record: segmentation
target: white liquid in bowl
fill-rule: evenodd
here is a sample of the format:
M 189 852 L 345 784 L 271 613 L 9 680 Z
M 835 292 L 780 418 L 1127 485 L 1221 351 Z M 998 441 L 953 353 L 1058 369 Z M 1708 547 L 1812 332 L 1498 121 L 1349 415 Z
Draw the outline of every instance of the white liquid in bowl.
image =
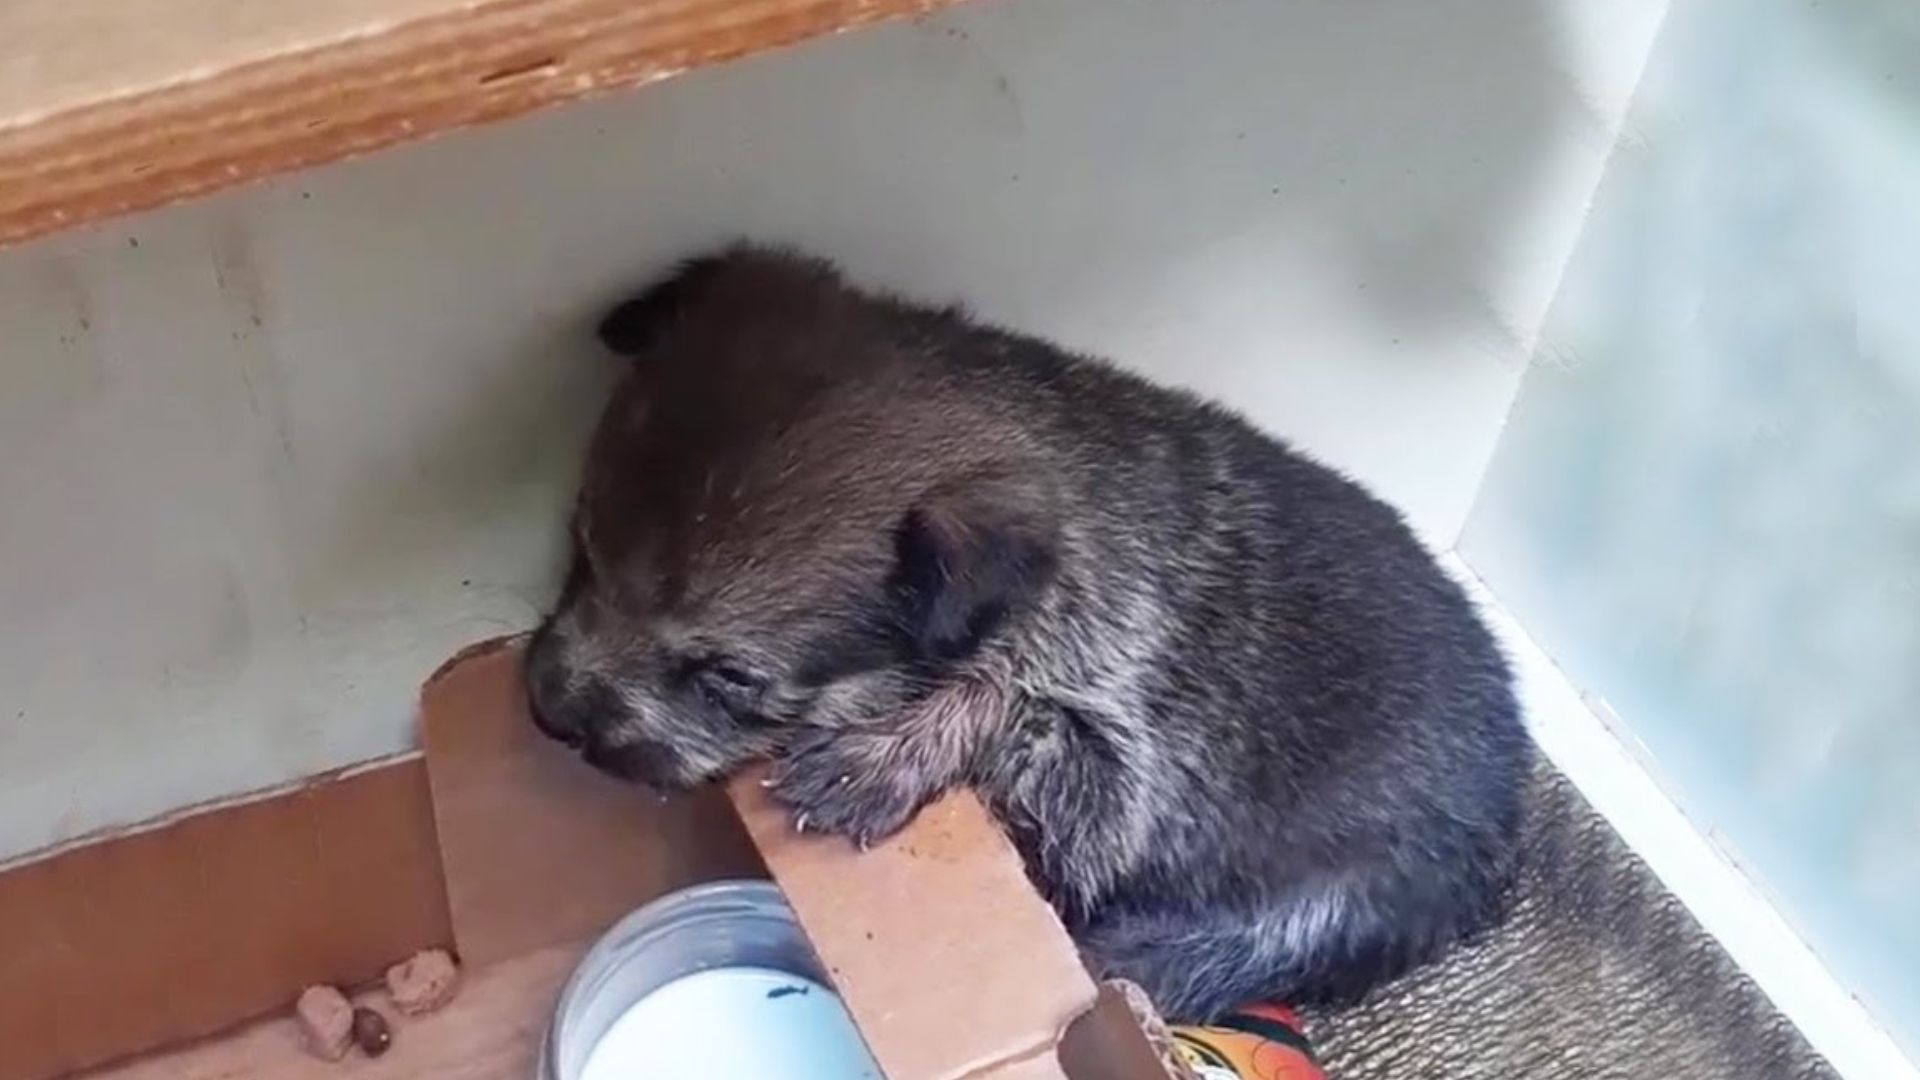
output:
M 763 968 L 723 967 L 684 976 L 654 990 L 617 1018 L 595 1045 L 579 1078 L 585 1080 L 882 1080 L 844 1005 L 833 992 L 806 978 Z

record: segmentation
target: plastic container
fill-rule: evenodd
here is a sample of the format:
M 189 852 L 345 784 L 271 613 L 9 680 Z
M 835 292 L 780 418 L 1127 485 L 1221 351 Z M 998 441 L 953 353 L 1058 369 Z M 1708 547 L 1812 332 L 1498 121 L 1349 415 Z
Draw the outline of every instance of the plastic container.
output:
M 834 992 L 779 889 L 766 881 L 724 881 L 695 886 L 666 895 L 623 918 L 590 949 L 562 991 L 541 1055 L 539 1080 L 605 1080 L 609 1077 L 692 1074 L 685 1062 L 696 1055 L 706 1055 L 698 1075 L 723 1077 L 749 1068 L 766 1080 L 857 1080 L 882 1077 Z M 671 1015 L 642 1016 L 641 1002 L 672 984 L 703 973 L 654 999 L 647 1010 L 678 1010 Z M 624 1068 L 593 1059 L 605 1039 L 610 1054 L 619 1041 Z M 636 1042 L 636 1021 L 651 1029 L 653 1037 Z

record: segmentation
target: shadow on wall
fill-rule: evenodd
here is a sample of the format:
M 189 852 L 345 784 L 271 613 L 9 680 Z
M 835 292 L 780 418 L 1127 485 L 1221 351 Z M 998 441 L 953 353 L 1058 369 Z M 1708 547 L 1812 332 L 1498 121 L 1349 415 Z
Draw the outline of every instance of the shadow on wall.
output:
M 1541 267 L 1510 257 L 1557 138 L 1601 124 L 1580 107 L 1563 52 L 1565 0 L 1209 0 L 998 0 L 691 75 L 628 96 L 419 146 L 0 255 L 0 636 L 12 644 L 0 658 L 0 857 L 207 798 L 279 782 L 408 746 L 417 682 L 461 642 L 532 623 L 555 581 L 578 453 L 612 367 L 587 332 L 602 307 L 696 249 L 739 235 L 790 240 L 843 261 L 861 279 L 932 298 L 963 298 L 992 318 L 1115 355 L 1151 375 L 1223 395 L 1441 525 L 1469 496 L 1518 369 L 1514 332 L 1495 311 L 1506 294 L 1537 287 Z

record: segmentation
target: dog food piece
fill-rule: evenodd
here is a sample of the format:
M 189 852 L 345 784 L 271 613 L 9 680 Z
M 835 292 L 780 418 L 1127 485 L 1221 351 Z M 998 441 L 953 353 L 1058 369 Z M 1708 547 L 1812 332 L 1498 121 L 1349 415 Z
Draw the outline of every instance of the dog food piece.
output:
M 302 992 L 296 1004 L 296 1015 L 306 1047 L 315 1056 L 327 1061 L 337 1061 L 344 1057 L 354 1037 L 354 1009 L 346 997 L 335 987 L 315 984 Z
M 458 970 L 451 956 L 444 950 L 435 949 L 421 952 L 388 970 L 385 979 L 387 988 L 395 1006 L 404 1016 L 418 1016 L 437 1010 L 451 1000 L 457 990 Z
M 351 1016 L 352 1041 L 369 1057 L 378 1057 L 384 1054 L 392 1043 L 391 1029 L 383 1016 L 372 1008 L 360 1007 L 353 1010 Z

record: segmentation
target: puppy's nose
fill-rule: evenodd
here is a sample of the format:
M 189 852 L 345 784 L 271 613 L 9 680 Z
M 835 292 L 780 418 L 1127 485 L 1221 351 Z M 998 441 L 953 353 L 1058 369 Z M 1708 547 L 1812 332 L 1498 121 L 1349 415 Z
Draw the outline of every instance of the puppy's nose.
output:
M 577 712 L 570 707 L 566 699 L 549 691 L 543 692 L 538 685 L 530 685 L 528 699 L 530 715 L 535 726 L 544 734 L 570 748 L 580 748 L 585 738 Z
M 535 726 L 546 735 L 570 747 L 579 747 L 584 740 L 579 711 L 569 706 L 568 673 L 556 658 L 550 635 L 544 627 L 530 641 L 525 660 L 525 680 L 529 712 Z

